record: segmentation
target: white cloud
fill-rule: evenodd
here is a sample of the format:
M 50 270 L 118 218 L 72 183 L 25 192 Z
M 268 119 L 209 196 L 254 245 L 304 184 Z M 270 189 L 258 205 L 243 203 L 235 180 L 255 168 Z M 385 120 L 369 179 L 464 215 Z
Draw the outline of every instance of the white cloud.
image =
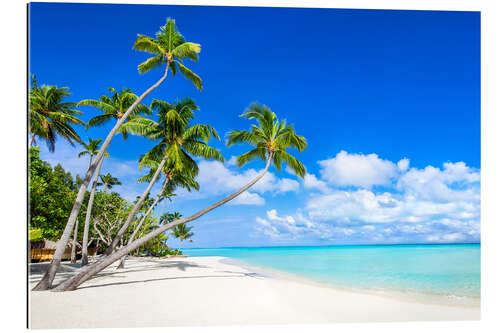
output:
M 307 189 L 316 189 L 322 192 L 330 192 L 330 190 L 326 182 L 322 181 L 323 180 L 318 180 L 314 174 L 306 174 L 304 178 L 304 187 Z
M 432 235 L 427 237 L 427 241 L 432 242 L 449 243 L 453 243 L 457 242 L 464 241 L 466 237 L 467 236 L 461 233 L 450 233 L 452 234 L 436 235 Z
M 279 216 L 276 209 L 267 210 L 266 214 L 267 220 L 259 217 L 256 218 L 257 226 L 257 230 L 264 234 L 273 238 L 290 239 L 295 239 L 297 235 L 301 234 L 314 227 L 314 225 L 310 223 L 304 223 L 304 221 L 295 218 L 291 216 Z
M 461 161 L 456 163 L 444 163 L 443 171 L 430 165 L 423 169 L 417 169 L 413 168 L 399 178 L 396 187 L 399 190 L 422 199 L 438 202 L 447 202 L 463 200 L 472 201 L 479 201 L 480 193 L 480 189 L 479 184 L 480 176 L 479 172 L 468 167 Z
M 280 179 L 277 183 L 277 192 L 280 193 L 284 193 L 292 191 L 292 192 L 296 192 L 298 191 L 300 186 L 298 182 L 292 179 L 288 178 L 282 178 L 284 179 Z
M 320 173 L 323 179 L 333 186 L 353 186 L 366 188 L 370 188 L 375 185 L 390 185 L 393 178 L 397 176 L 397 166 L 390 161 L 381 159 L 375 154 L 364 155 L 362 154 L 350 154 L 345 151 L 340 151 L 335 158 L 321 161 L 319 163 L 321 167 Z
M 197 180 L 200 184 L 200 191 L 191 193 L 184 191 L 179 191 L 179 195 L 187 199 L 202 198 L 214 195 L 228 194 L 237 190 L 247 184 L 261 172 L 254 169 L 248 169 L 242 172 L 238 170 L 234 170 L 217 161 L 201 161 L 198 163 L 199 169 Z M 295 192 L 299 190 L 300 184 L 295 180 L 288 178 L 278 178 L 273 172 L 267 172 L 265 176 L 258 182 L 250 188 L 251 193 L 245 192 L 230 203 L 234 204 L 243 204 L 262 205 L 265 201 L 261 195 L 266 193 L 275 194 L 279 194 L 289 192 Z
M 402 158 L 397 164 L 399 170 L 403 172 L 406 171 L 409 167 L 409 163 L 410 163 L 409 159 L 405 158 Z
M 265 200 L 259 194 L 255 193 L 248 192 L 244 192 L 238 196 L 234 199 L 229 202 L 228 205 L 263 205 L 265 204 Z
M 396 163 L 380 159 L 376 154 L 363 155 L 340 152 L 335 158 L 321 162 L 320 180 L 313 174 L 307 174 L 304 179 L 304 188 L 312 190 L 303 207 L 298 208 L 296 214 L 288 217 L 289 221 L 307 223 L 307 227 L 295 229 L 294 238 L 313 235 L 323 239 L 353 239 L 361 234 L 375 241 L 385 241 L 400 242 L 405 240 L 414 241 L 448 242 L 480 241 L 480 172 L 467 166 L 464 162 L 445 162 L 441 168 L 430 166 L 422 169 L 410 168 L 409 159 L 404 158 Z M 278 216 L 276 210 L 270 210 L 267 215 L 267 222 L 284 223 L 283 217 Z M 387 185 L 385 191 L 374 190 L 370 187 L 377 184 Z M 340 189 L 335 187 L 349 185 L 355 188 Z

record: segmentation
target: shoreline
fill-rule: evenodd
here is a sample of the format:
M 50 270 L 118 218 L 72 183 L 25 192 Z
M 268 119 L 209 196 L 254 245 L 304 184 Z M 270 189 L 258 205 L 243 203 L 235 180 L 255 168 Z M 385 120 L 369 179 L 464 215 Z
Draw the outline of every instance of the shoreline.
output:
M 227 257 L 215 256 L 209 256 L 220 258 L 222 262 L 240 267 L 271 278 L 289 280 L 318 287 L 329 288 L 339 291 L 384 297 L 423 304 L 431 304 L 447 306 L 453 306 L 471 308 L 480 308 L 481 301 L 480 297 L 473 297 L 426 293 L 408 292 L 400 291 L 395 289 L 391 290 L 387 289 L 375 289 L 361 288 L 357 289 L 329 282 L 325 282 L 317 281 L 313 279 L 296 274 L 266 267 L 252 265 L 241 260 Z M 193 258 L 199 258 L 201 257 L 191 256 Z
M 106 269 L 96 277 L 87 281 L 74 291 L 59 293 L 49 292 L 30 292 L 30 328 L 97 328 L 130 327 L 201 326 L 224 325 L 321 324 L 333 323 L 472 320 L 480 320 L 480 307 L 451 306 L 440 304 L 425 304 L 383 296 L 336 289 L 293 279 L 269 275 L 262 271 L 228 263 L 229 257 L 150 258 L 129 257 L 124 270 L 115 270 L 116 263 Z M 40 264 L 31 264 L 29 281 L 30 289 L 41 277 Z M 63 267 L 56 277 L 56 284 L 74 274 L 74 270 Z

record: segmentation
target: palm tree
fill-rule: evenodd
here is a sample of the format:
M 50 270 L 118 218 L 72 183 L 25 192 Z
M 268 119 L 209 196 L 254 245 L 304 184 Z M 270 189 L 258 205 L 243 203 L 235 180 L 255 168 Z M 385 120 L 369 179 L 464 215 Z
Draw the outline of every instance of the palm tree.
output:
M 81 158 L 82 156 L 89 155 L 89 167 L 91 164 L 94 156 L 97 155 L 98 151 L 99 151 L 99 147 L 102 141 L 102 139 L 98 139 L 94 140 L 90 138 L 88 138 L 88 143 L 82 142 L 82 145 L 85 149 L 78 154 L 78 158 Z M 109 157 L 109 153 L 105 153 L 105 157 Z
M 90 167 L 93 157 L 93 156 L 97 154 L 99 145 L 102 140 L 92 140 L 90 137 L 88 143 L 82 142 L 81 144 L 84 146 L 85 150 L 80 152 L 78 155 L 79 158 L 86 155 L 90 155 L 89 162 Z M 76 250 L 78 230 L 79 224 L 75 223 L 73 238 L 71 254 L 71 262 L 74 263 L 76 262 Z M 89 206 L 91 206 L 91 202 L 89 199 Z M 87 216 L 86 219 L 87 222 Z M 85 239 L 85 234 L 84 236 Z M 84 232 L 85 233 L 85 229 Z
M 151 37 L 139 34 L 137 39 L 133 46 L 135 50 L 147 52 L 155 56 L 149 58 L 138 66 L 139 73 L 143 74 L 148 72 L 153 69 L 160 67 L 166 63 L 166 72 L 170 69 L 174 77 L 178 70 L 201 91 L 202 89 L 202 79 L 183 64 L 184 59 L 189 59 L 196 62 L 198 61 L 198 55 L 201 51 L 201 45 L 196 43 L 186 42 L 184 38 L 177 29 L 175 24 L 175 20 L 168 18 L 166 24 L 156 34 L 156 38 Z
M 67 243 L 75 223 L 88 186 L 100 160 L 102 159 L 110 144 L 112 139 L 133 110 L 154 90 L 167 78 L 169 67 L 174 75 L 178 67 L 182 74 L 188 79 L 195 84 L 198 89 L 202 89 L 201 79 L 189 69 L 182 64 L 185 59 L 189 59 L 196 62 L 201 51 L 201 46 L 195 43 L 187 42 L 177 28 L 175 24 L 175 20 L 168 18 L 165 26 L 161 27 L 155 38 L 139 35 L 133 46 L 133 49 L 150 53 L 155 54 L 155 57 L 150 58 L 138 66 L 138 70 L 142 74 L 159 67 L 164 63 L 166 64 L 165 72 L 161 78 L 140 96 L 134 102 L 117 122 L 106 138 L 101 148 L 94 161 L 88 169 L 81 185 L 71 212 L 69 216 L 67 224 L 58 243 L 50 264 L 45 274 L 33 290 L 46 290 L 51 288 L 54 279 Z
M 292 125 L 287 125 L 285 121 L 278 121 L 276 115 L 266 106 L 254 103 L 241 116 L 251 120 L 256 120 L 258 125 L 253 125 L 249 131 L 233 131 L 229 133 L 227 144 L 231 146 L 237 143 L 243 143 L 255 146 L 251 151 L 238 157 L 237 162 L 240 167 L 254 159 L 259 158 L 266 162 L 265 169 L 251 181 L 236 192 L 188 217 L 178 219 L 166 224 L 121 248 L 104 259 L 88 267 L 72 277 L 66 280 L 56 287 L 53 291 L 63 291 L 74 290 L 82 283 L 128 253 L 162 233 L 179 225 L 193 221 L 235 198 L 247 190 L 265 176 L 272 162 L 279 171 L 282 167 L 282 163 L 286 164 L 300 177 L 304 177 L 306 170 L 305 166 L 294 157 L 287 153 L 287 148 L 294 148 L 301 152 L 307 148 L 306 138 L 296 134 Z
M 64 102 L 65 97 L 72 95 L 68 91 L 69 87 L 62 87 L 43 85 L 39 87 L 33 74 L 31 88 L 29 92 L 29 123 L 30 121 L 29 131 L 31 134 L 31 145 L 36 144 L 35 136 L 40 139 L 46 141 L 49 151 L 53 152 L 55 149 L 55 143 L 57 136 L 61 136 L 73 146 L 75 142 L 81 143 L 80 137 L 71 126 L 71 124 L 80 125 L 84 125 L 84 122 L 76 116 L 83 112 L 73 109 L 76 103 L 68 102 Z
M 118 233 L 111 245 L 105 252 L 106 257 L 112 252 L 136 215 L 144 200 L 157 180 L 165 165 L 170 169 L 176 172 L 183 172 L 187 170 L 197 170 L 196 163 L 189 154 L 207 159 L 225 161 L 219 151 L 207 145 L 208 140 L 212 137 L 219 139 L 217 132 L 212 126 L 203 124 L 188 126 L 194 117 L 194 111 L 200 109 L 192 99 L 186 98 L 173 104 L 156 99 L 152 101 L 151 109 L 158 111 L 159 123 L 147 118 L 138 116 L 124 125 L 122 130 L 137 135 L 141 135 L 152 140 L 160 140 L 160 142 L 144 155 L 140 162 L 140 166 L 144 166 L 153 161 L 160 161 L 148 186 Z
M 97 167 L 94 177 L 86 212 L 83 237 L 82 244 L 82 253 L 81 262 L 82 266 L 89 264 L 88 263 L 88 241 L 90 222 L 96 189 L 99 184 L 97 180 L 100 174 L 100 170 L 104 159 L 101 159 Z M 90 155 L 89 168 L 92 162 L 93 157 L 98 153 L 100 144 L 102 141 L 102 139 L 92 140 L 90 137 L 88 143 L 83 143 L 85 150 L 79 153 L 77 157 L 81 157 L 85 155 Z M 78 223 L 75 223 L 75 235 L 77 234 Z M 109 155 L 106 151 L 105 157 L 109 157 Z M 73 248 L 72 250 L 72 259 L 73 257 Z M 75 257 L 76 260 L 76 254 Z
M 105 190 L 110 190 L 113 186 L 123 184 L 117 179 L 119 178 L 114 177 L 109 173 L 105 174 L 107 175 L 100 175 L 100 178 L 102 183 L 98 183 L 98 185 L 103 185 Z
M 173 233 L 174 237 L 178 238 L 180 242 L 180 243 L 178 251 L 181 253 L 183 240 L 186 240 L 191 238 L 194 234 L 192 231 L 191 233 L 191 231 L 193 227 L 190 227 L 185 224 L 181 224 L 177 226 L 173 229 Z
M 113 119 L 120 120 L 129 108 L 138 98 L 132 91 L 133 90 L 126 88 L 118 92 L 113 88 L 111 87 L 107 89 L 112 93 L 111 98 L 103 94 L 98 100 L 92 99 L 81 100 L 76 106 L 91 106 L 100 110 L 104 113 L 102 114 L 91 118 L 87 124 L 87 129 L 92 126 L 92 127 L 101 126 Z M 142 113 L 143 114 L 151 115 L 151 111 L 148 106 L 142 104 L 138 104 L 128 117 L 129 120 L 135 116 Z M 122 131 L 123 139 L 127 138 L 127 131 Z

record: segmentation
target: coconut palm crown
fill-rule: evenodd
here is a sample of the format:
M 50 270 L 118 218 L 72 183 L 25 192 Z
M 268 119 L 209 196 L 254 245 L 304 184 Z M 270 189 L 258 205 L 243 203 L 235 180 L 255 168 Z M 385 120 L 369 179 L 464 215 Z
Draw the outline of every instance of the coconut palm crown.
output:
M 156 168 L 150 163 L 161 160 L 166 154 L 168 158 L 163 170 L 171 170 L 177 172 L 184 172 L 189 169 L 196 174 L 198 170 L 197 164 L 190 155 L 200 157 L 211 160 L 218 160 L 224 162 L 224 158 L 218 150 L 208 145 L 208 139 L 213 138 L 220 139 L 216 131 L 212 126 L 205 124 L 197 124 L 190 126 L 190 122 L 194 119 L 194 111 L 200 109 L 191 98 L 184 98 L 183 100 L 177 101 L 173 104 L 160 100 L 153 99 L 151 109 L 157 111 L 159 118 L 158 123 L 150 119 L 138 116 L 129 122 L 123 125 L 125 130 L 132 134 L 140 135 L 152 140 L 160 140 L 160 142 L 145 154 L 140 160 L 140 167 L 147 166 Z
M 198 173 L 198 168 L 194 169 L 184 168 L 182 172 L 180 172 L 168 166 L 164 166 L 163 170 L 163 174 L 167 182 L 164 188 L 162 195 L 167 194 L 171 194 L 172 195 L 176 188 L 180 187 L 184 188 L 190 192 L 192 189 L 199 190 L 199 183 L 195 179 Z M 140 165 L 147 166 L 150 168 L 150 171 L 145 175 L 141 177 L 137 180 L 137 183 L 148 182 L 152 180 L 157 169 L 160 163 L 160 160 L 153 160 L 145 161 L 144 155 L 142 155 L 139 160 Z
M 85 128 L 101 126 L 113 119 L 121 119 L 125 113 L 132 104 L 137 100 L 138 96 L 133 93 L 131 89 L 125 88 L 118 92 L 113 88 L 111 87 L 107 90 L 112 93 L 111 97 L 103 95 L 98 100 L 92 99 L 86 99 L 79 102 L 76 106 L 90 106 L 100 110 L 104 113 L 90 119 Z M 128 120 L 132 119 L 139 114 L 151 115 L 151 111 L 148 106 L 139 103 L 129 116 Z M 123 138 L 126 139 L 128 135 L 127 131 L 122 131 Z
M 49 151 L 53 152 L 55 149 L 55 143 L 57 136 L 61 136 L 73 146 L 75 142 L 81 143 L 80 137 L 71 126 L 71 124 L 80 125 L 84 125 L 84 122 L 76 116 L 82 114 L 82 112 L 74 109 L 76 103 L 68 102 L 64 102 L 64 99 L 71 94 L 68 87 L 61 87 L 45 85 L 39 86 L 33 74 L 31 88 L 29 92 L 29 130 L 32 136 L 32 143 L 36 144 L 35 137 L 39 138 L 46 141 Z
M 231 146 L 238 143 L 248 144 L 256 147 L 248 152 L 237 157 L 236 162 L 239 168 L 257 158 L 265 162 L 270 158 L 277 171 L 280 171 L 284 162 L 287 165 L 299 176 L 303 178 L 306 172 L 305 166 L 293 156 L 287 153 L 287 148 L 294 148 L 301 152 L 307 148 L 307 142 L 304 137 L 296 134 L 292 124 L 287 124 L 286 120 L 278 120 L 276 114 L 270 110 L 267 106 L 256 103 L 252 103 L 241 116 L 250 119 L 256 119 L 258 126 L 253 124 L 249 130 L 234 130 L 228 133 L 227 145 Z
M 201 51 L 201 45 L 196 43 L 186 42 L 184 38 L 175 25 L 175 20 L 168 18 L 166 23 L 156 34 L 156 38 L 138 34 L 138 37 L 133 46 L 134 50 L 147 52 L 154 55 L 139 65 L 138 70 L 140 74 L 146 73 L 153 69 L 166 64 L 174 76 L 179 71 L 200 90 L 202 90 L 202 82 L 201 78 L 184 65 L 184 60 L 189 59 L 195 62 L 198 62 L 198 55 Z

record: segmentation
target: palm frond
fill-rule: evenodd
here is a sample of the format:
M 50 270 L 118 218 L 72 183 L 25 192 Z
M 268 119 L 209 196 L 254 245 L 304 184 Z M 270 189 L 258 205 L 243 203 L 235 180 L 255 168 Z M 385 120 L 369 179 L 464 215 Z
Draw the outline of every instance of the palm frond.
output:
M 175 58 L 182 59 L 187 58 L 196 62 L 198 61 L 198 55 L 201 51 L 201 45 L 196 43 L 186 42 L 176 47 L 172 52 Z
M 162 55 L 152 57 L 148 59 L 142 63 L 137 66 L 138 70 L 140 74 L 144 74 L 154 69 L 159 67 L 165 62 Z
M 144 35 L 138 34 L 138 37 L 134 43 L 132 47 L 134 50 L 139 51 L 147 52 L 153 54 L 163 54 L 166 52 L 165 51 L 158 42 L 158 41 L 151 37 L 146 36 Z
M 263 148 L 255 148 L 250 151 L 237 157 L 236 162 L 238 167 L 241 167 L 250 162 L 258 158 L 265 162 L 266 160 L 266 150 Z
M 98 109 L 103 111 L 107 113 L 114 113 L 115 111 L 115 107 L 105 102 L 97 100 L 91 99 L 86 99 L 77 103 L 77 107 L 82 106 L 90 106 Z
M 87 129 L 90 127 L 95 127 L 104 125 L 107 122 L 113 118 L 113 115 L 111 114 L 104 114 L 93 117 L 89 120 L 86 126 L 86 130 Z
M 179 71 L 201 91 L 203 88 L 202 83 L 202 79 L 188 68 L 184 66 L 181 62 L 177 61 L 176 62 Z

